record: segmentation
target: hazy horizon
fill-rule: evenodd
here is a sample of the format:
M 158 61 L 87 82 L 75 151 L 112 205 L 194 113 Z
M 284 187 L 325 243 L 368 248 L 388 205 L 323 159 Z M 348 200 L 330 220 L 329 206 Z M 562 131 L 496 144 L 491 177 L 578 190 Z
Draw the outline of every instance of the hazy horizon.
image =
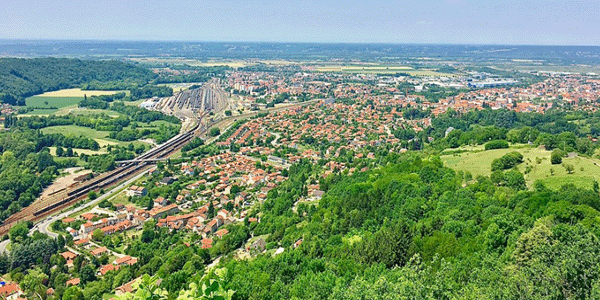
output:
M 545 47 L 600 47 L 600 44 L 596 45 L 574 44 L 511 44 L 489 43 L 438 43 L 416 42 L 355 42 L 351 41 L 347 42 L 338 41 L 324 42 L 302 41 L 261 41 L 239 40 L 172 40 L 146 39 L 104 39 L 100 38 L 96 39 L 92 38 L 83 39 L 37 38 L 0 38 L 0 41 L 11 42 L 84 42 L 98 43 L 107 42 L 130 43 L 216 43 L 214 44 L 225 43 L 254 44 L 297 44 L 336 45 L 390 45 L 435 46 L 513 46 L 518 47 L 522 46 Z
M 600 46 L 600 37 L 595 32 L 600 26 L 600 21 L 596 14 L 597 2 L 589 0 L 557 1 L 527 0 L 522 1 L 492 0 L 483 2 L 474 0 L 412 0 L 400 2 L 383 0 L 369 1 L 344 1 L 338 0 L 322 2 L 308 1 L 303 2 L 266 0 L 246 1 L 176 1 L 154 0 L 141 3 L 122 0 L 102 0 L 87 2 L 65 0 L 43 1 L 24 0 L 5 4 L 0 16 L 4 21 L 0 28 L 0 39 L 9 40 L 136 41 L 159 42 L 221 42 L 399 44 L 476 45 Z

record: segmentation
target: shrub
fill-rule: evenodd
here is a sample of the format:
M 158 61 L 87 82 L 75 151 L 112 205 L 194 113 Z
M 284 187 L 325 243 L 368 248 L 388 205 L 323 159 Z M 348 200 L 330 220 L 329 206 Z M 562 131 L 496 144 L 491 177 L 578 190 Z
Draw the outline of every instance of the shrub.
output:
M 571 164 L 563 164 L 563 166 L 568 174 L 572 174 L 574 171 L 574 166 Z
M 551 163 L 554 164 L 561 164 L 562 162 L 562 158 L 564 157 L 564 153 L 563 151 L 559 149 L 556 149 L 552 151 L 551 158 Z
M 492 172 L 493 171 L 499 171 L 509 169 L 514 167 L 519 164 L 523 162 L 523 155 L 517 151 L 513 151 L 513 152 L 508 153 L 501 157 L 497 159 L 493 160 L 491 167 Z
M 485 150 L 500 149 L 504 149 L 509 148 L 509 145 L 507 141 L 505 140 L 494 140 L 485 144 Z
M 216 127 L 214 127 L 210 129 L 209 135 L 213 137 L 218 136 L 220 133 L 220 129 Z

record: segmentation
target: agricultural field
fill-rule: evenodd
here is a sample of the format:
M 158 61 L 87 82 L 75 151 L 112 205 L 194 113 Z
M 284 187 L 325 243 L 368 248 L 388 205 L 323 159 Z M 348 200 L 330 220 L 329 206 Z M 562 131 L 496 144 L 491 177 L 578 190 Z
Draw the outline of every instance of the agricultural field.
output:
M 568 174 L 565 168 L 561 165 L 552 165 L 550 162 L 551 151 L 547 151 L 539 148 L 526 146 L 514 146 L 508 149 L 502 149 L 483 151 L 483 147 L 467 149 L 465 148 L 459 148 L 468 152 L 463 153 L 442 155 L 442 160 L 448 167 L 458 170 L 469 172 L 475 177 L 479 175 L 488 176 L 491 174 L 491 164 L 493 160 L 513 151 L 519 151 L 523 156 L 524 162 L 517 166 L 519 170 L 524 173 L 528 187 L 532 187 L 535 181 L 539 180 L 545 184 L 548 188 L 555 189 L 559 189 L 563 184 L 571 183 L 579 187 L 591 189 L 593 185 L 594 180 L 600 181 L 600 160 L 595 158 L 589 158 L 580 156 L 572 155 L 563 159 L 563 164 L 569 164 L 574 166 L 574 170 L 572 174 Z M 527 168 L 531 171 L 526 172 Z
M 527 71 L 558 72 L 583 73 L 593 73 L 600 74 L 600 67 L 596 66 L 586 65 L 564 66 L 548 65 L 517 65 L 515 66 L 510 66 L 516 69 Z

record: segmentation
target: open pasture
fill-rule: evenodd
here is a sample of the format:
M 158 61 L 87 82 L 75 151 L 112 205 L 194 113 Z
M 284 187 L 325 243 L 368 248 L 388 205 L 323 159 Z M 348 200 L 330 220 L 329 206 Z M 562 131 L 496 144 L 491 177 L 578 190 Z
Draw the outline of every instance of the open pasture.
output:
M 595 158 L 591 158 L 580 156 L 564 157 L 562 165 L 551 165 L 550 160 L 551 152 L 535 147 L 522 146 L 518 147 L 513 147 L 508 149 L 484 150 L 470 150 L 459 148 L 468 152 L 442 155 L 441 157 L 446 166 L 459 171 L 470 172 L 475 179 L 478 175 L 489 176 L 491 173 L 491 164 L 493 160 L 513 151 L 519 151 L 523 156 L 524 162 L 517 166 L 518 170 L 523 173 L 528 186 L 532 187 L 535 181 L 542 181 L 548 188 L 555 189 L 559 189 L 563 184 L 571 183 L 579 187 L 591 189 L 593 185 L 594 180 L 600 181 L 600 160 Z M 563 166 L 565 164 L 569 164 L 574 166 L 574 170 L 572 174 L 568 174 L 566 170 Z

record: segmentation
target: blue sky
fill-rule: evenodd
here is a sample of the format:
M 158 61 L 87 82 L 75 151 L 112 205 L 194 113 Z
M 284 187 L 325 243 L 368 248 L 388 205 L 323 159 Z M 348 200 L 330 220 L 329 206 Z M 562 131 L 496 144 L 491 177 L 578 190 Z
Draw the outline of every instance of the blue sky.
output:
M 0 0 L 0 38 L 37 39 L 100 39 L 125 40 L 228 41 L 313 42 L 452 43 L 487 44 L 596 45 L 600 45 L 600 3 L 596 0 L 418 0 L 395 1 L 373 0 L 367 1 L 345 0 L 296 1 L 280 0 L 199 0 L 195 1 L 159 0 L 142 1 L 134 0 L 36 0 Z

